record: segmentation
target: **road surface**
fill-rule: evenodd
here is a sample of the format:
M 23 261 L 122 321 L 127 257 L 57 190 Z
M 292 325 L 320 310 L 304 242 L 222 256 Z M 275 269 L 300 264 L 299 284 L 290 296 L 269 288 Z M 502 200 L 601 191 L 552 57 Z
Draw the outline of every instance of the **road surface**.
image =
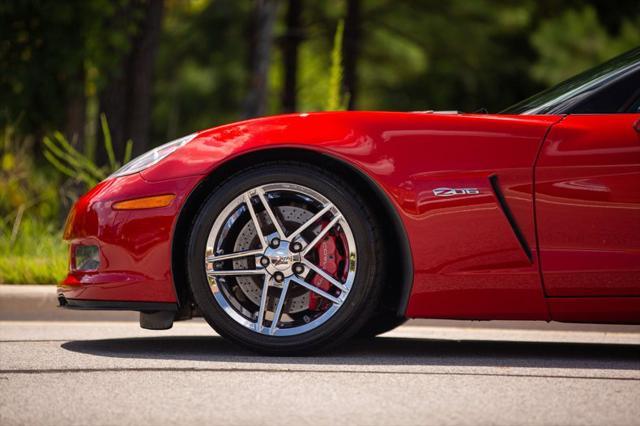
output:
M 134 322 L 20 321 L 0 321 L 0 425 L 59 425 L 216 424 L 233 425 L 418 425 L 545 424 L 640 425 L 640 327 L 517 327 L 512 324 L 478 323 L 424 322 L 417 326 L 407 326 L 367 342 L 352 343 L 329 355 L 304 358 L 260 357 L 243 350 L 214 335 L 203 320 L 177 323 L 173 329 L 165 332 L 141 331 Z

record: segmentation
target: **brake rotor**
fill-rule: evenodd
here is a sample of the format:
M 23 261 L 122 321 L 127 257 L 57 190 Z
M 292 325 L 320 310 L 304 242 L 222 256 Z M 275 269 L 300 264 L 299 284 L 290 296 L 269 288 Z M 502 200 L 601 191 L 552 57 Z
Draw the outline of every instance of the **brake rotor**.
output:
M 289 228 L 294 229 L 309 220 L 314 214 L 302 208 L 293 206 L 278 206 L 280 216 L 288 226 Z M 243 294 L 253 303 L 259 306 L 261 293 L 263 284 L 262 278 L 258 278 L 249 276 L 237 276 L 236 280 Z M 257 244 L 257 233 L 253 221 L 249 220 L 243 227 L 239 233 L 234 244 L 234 251 L 236 252 L 248 250 Z M 289 293 L 287 302 L 284 307 L 283 311 L 287 313 L 295 313 L 308 310 L 310 300 L 309 291 L 300 287 L 297 291 Z M 245 259 L 233 260 L 233 265 L 234 269 L 249 269 L 254 266 L 249 264 L 249 260 Z M 273 309 L 278 297 L 268 295 L 267 300 L 267 308 Z M 259 220 L 263 223 L 271 224 L 271 220 L 265 212 L 258 213 Z

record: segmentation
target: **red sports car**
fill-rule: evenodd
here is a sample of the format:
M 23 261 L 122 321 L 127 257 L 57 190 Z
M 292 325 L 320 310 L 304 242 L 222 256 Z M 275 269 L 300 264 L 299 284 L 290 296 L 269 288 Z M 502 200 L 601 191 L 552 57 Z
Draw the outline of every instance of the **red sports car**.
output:
M 175 321 L 202 315 L 219 334 L 252 349 L 267 353 L 302 353 L 332 347 L 354 336 L 372 336 L 389 330 L 410 318 L 490 319 L 640 323 L 640 47 L 496 114 L 444 112 L 334 112 L 284 115 L 246 121 L 205 130 L 161 146 L 132 161 L 80 198 L 69 215 L 64 236 L 70 243 L 70 272 L 58 289 L 60 304 L 66 308 L 139 310 L 142 328 L 169 329 Z

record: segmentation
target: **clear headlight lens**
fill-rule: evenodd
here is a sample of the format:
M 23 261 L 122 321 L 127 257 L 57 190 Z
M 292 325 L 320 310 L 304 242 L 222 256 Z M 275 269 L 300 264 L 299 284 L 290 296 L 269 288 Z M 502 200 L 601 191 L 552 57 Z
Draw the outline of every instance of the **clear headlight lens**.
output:
M 146 169 L 159 162 L 166 157 L 195 138 L 197 134 L 195 133 L 190 135 L 177 139 L 155 148 L 137 157 L 125 164 L 125 165 L 109 176 L 109 178 L 124 176 L 136 173 Z

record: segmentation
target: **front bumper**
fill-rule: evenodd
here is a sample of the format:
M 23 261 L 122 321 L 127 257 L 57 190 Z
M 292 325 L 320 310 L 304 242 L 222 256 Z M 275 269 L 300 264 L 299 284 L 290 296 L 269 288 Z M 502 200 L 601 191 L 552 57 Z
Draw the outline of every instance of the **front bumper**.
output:
M 170 302 L 140 302 L 104 300 L 94 300 L 68 299 L 63 295 L 59 295 L 58 299 L 60 307 L 77 310 L 112 310 L 116 311 L 123 310 L 128 311 L 151 312 L 166 311 L 177 312 L 177 304 Z
M 151 308 L 164 307 L 164 310 L 175 310 L 178 303 L 171 270 L 171 255 L 173 231 L 180 211 L 188 195 L 200 180 L 200 175 L 171 180 L 150 182 L 138 174 L 103 181 L 78 200 L 70 212 L 65 229 L 64 237 L 70 244 L 72 254 L 76 246 L 97 246 L 99 250 L 99 264 L 95 270 L 80 270 L 71 261 L 68 275 L 58 286 L 58 293 L 61 306 L 72 308 L 91 309 L 160 310 Z M 165 207 L 130 210 L 113 210 L 113 204 L 117 202 L 162 194 L 175 194 L 173 201 Z

